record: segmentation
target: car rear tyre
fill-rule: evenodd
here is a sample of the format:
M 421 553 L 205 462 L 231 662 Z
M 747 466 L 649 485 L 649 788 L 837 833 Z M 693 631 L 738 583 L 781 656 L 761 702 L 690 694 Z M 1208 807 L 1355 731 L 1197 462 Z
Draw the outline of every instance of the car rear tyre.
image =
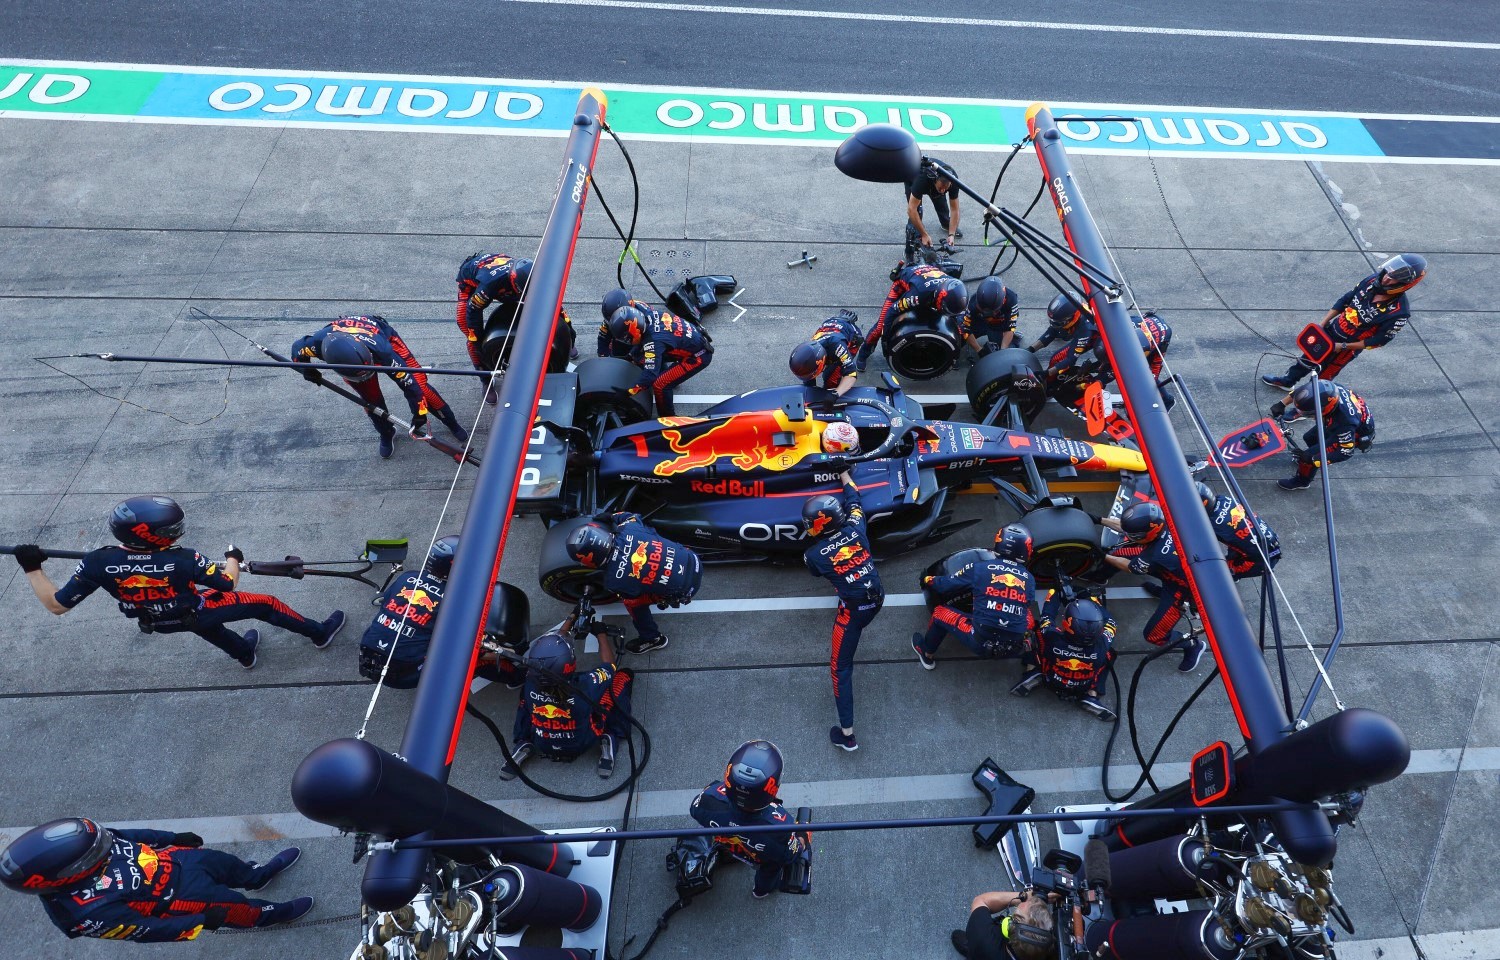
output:
M 1014 347 L 995 351 L 979 357 L 966 376 L 966 390 L 977 418 L 984 419 L 996 405 L 1012 398 L 1018 404 L 1025 425 L 1029 426 L 1042 409 L 1047 400 L 1041 360 L 1033 352 L 1021 348 Z
M 493 308 L 484 319 L 480 330 L 475 331 L 479 339 L 481 356 L 488 369 L 504 368 L 507 364 L 510 340 L 520 307 L 513 303 L 503 303 Z M 547 366 L 547 373 L 565 372 L 568 363 L 574 336 L 571 326 L 559 319 L 556 326 Z
M 530 617 L 529 601 L 523 590 L 511 584 L 500 582 L 495 585 L 495 590 L 490 606 L 485 632 L 487 639 L 506 647 L 518 650 L 524 647 L 527 641 Z
M 540 549 L 538 559 L 539 583 L 544 592 L 558 600 L 570 604 L 575 603 L 587 593 L 594 603 L 613 602 L 618 597 L 604 591 L 602 571 L 586 567 L 573 560 L 566 548 L 567 539 L 576 528 L 591 522 L 590 518 L 582 517 L 561 521 L 548 529 Z
M 578 391 L 575 408 L 575 421 L 583 425 L 613 413 L 626 426 L 652 418 L 652 399 L 647 391 L 632 395 L 628 392 L 640 378 L 641 369 L 626 360 L 618 358 L 592 358 L 579 363 L 575 370 L 578 380 Z

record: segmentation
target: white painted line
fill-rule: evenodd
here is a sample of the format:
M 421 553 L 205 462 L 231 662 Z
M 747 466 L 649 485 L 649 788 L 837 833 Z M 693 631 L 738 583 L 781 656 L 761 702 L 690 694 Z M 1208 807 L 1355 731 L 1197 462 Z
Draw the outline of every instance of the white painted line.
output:
M 968 773 L 834 780 L 785 783 L 781 793 L 788 806 L 809 805 L 825 809 L 885 803 L 929 804 L 935 801 L 980 800 Z M 209 845 L 270 840 L 291 841 L 339 836 L 338 830 L 307 820 L 295 811 L 270 814 L 108 822 L 124 829 L 161 829 L 197 832 Z M 599 824 L 618 820 L 623 809 L 623 798 L 592 804 L 567 803 L 544 797 L 486 801 L 529 823 L 540 826 Z M 1007 771 L 1042 794 L 1098 793 L 1100 772 L 1097 766 Z M 1500 770 L 1500 748 L 1415 750 L 1406 775 L 1455 772 L 1459 753 L 1467 755 L 1464 769 Z M 698 789 L 649 790 L 638 793 L 633 818 L 683 817 Z M 1179 780 L 1187 777 L 1188 763 L 1159 763 L 1152 769 L 1162 780 Z M 1139 773 L 1133 765 L 1112 765 L 1111 780 L 1126 780 Z M 0 846 L 7 844 L 33 825 L 0 828 Z M 1482 765 L 1477 758 L 1470 768 L 1467 757 L 1489 757 Z
M 835 609 L 839 603 L 836 596 L 819 595 L 815 596 L 747 598 L 708 600 L 695 600 L 681 607 L 653 610 L 653 614 L 710 614 L 823 609 Z M 921 593 L 886 594 L 884 607 L 925 607 L 925 599 Z M 1108 595 L 1109 600 L 1155 599 L 1141 587 L 1110 588 Z M 622 604 L 610 604 L 598 607 L 596 612 L 602 615 L 627 615 Z
M 1500 50 L 1500 43 L 1473 41 L 1287 33 L 1108 24 L 1075 24 L 1050 21 L 1010 20 L 945 16 L 930 16 L 882 12 L 859 12 L 654 2 L 647 0 L 508 0 L 512 2 L 547 5 L 646 10 L 651 11 L 873 22 L 883 24 L 919 24 L 943 27 L 968 26 L 995 28 L 1201 37 L 1212 38 L 1350 44 L 1364 46 L 1394 46 L 1484 50 Z

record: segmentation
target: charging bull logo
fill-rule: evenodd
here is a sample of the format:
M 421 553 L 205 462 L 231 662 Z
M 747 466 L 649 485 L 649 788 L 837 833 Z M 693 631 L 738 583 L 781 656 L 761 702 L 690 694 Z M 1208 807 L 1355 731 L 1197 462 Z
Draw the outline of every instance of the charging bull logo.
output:
M 774 471 L 786 470 L 800 461 L 802 455 L 794 446 L 776 445 L 777 434 L 792 431 L 792 424 L 779 412 L 752 412 L 731 415 L 694 436 L 687 436 L 687 429 L 664 429 L 662 435 L 674 457 L 654 465 L 653 474 L 669 477 L 708 467 L 727 458 L 735 469 L 747 471 L 758 467 Z M 694 425 L 706 422 L 698 419 Z
M 1242 539 L 1250 539 L 1252 532 L 1246 511 L 1240 504 L 1236 503 L 1229 510 L 1228 517 L 1232 528 L 1237 538 Z
M 998 609 L 996 600 L 1002 600 L 1025 604 L 1031 600 L 1025 578 L 1010 573 L 992 574 L 990 584 L 984 590 L 985 597 L 990 599 L 986 603 L 986 609 Z
M 639 580 L 648 558 L 648 547 L 645 541 L 639 543 L 629 557 L 630 571 L 631 578 Z
M 136 574 L 117 581 L 119 600 L 134 603 L 175 599 L 177 592 L 168 579 L 151 577 L 140 574 Z
M 405 601 L 408 606 L 420 607 L 430 612 L 436 612 L 438 600 L 420 588 L 404 588 L 398 592 L 398 597 Z
M 533 729 L 547 733 L 560 734 L 571 733 L 577 729 L 577 723 L 568 709 L 551 703 L 532 704 L 531 724 Z
M 431 624 L 438 605 L 439 597 L 435 597 L 422 588 L 402 588 L 387 604 L 385 609 L 393 614 L 403 616 L 407 622 L 417 627 L 425 627 Z
M 858 542 L 839 548 L 829 559 L 836 573 L 845 574 L 860 567 L 870 559 L 868 552 Z
M 166 579 L 159 579 L 137 574 L 119 581 L 119 586 L 123 589 L 138 589 L 166 587 L 170 585 L 170 581 Z

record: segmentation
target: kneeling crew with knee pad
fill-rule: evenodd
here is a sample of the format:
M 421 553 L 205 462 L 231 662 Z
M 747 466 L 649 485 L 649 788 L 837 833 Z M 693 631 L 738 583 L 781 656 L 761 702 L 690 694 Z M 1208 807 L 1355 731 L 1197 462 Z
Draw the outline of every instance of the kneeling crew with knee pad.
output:
M 1080 597 L 1067 602 L 1060 592 L 1054 592 L 1048 600 L 1037 626 L 1033 645 L 1023 658 L 1024 673 L 1021 680 L 1011 688 L 1011 693 L 1024 697 L 1037 687 L 1044 685 L 1060 698 L 1072 700 L 1088 713 L 1105 721 L 1113 721 L 1117 715 L 1100 701 L 1107 668 L 1113 658 L 1112 643 L 1117 626 L 1103 606 L 1091 599 Z
M 1356 451 L 1367 452 L 1372 446 L 1375 433 L 1375 421 L 1366 401 L 1351 390 L 1331 380 L 1314 380 L 1299 386 L 1284 400 L 1273 404 L 1270 409 L 1272 416 L 1279 418 L 1283 424 L 1289 424 L 1309 415 L 1322 416 L 1325 447 L 1321 455 L 1317 449 L 1318 433 L 1316 426 L 1308 429 L 1303 436 L 1304 449 L 1292 451 L 1297 464 L 1294 476 L 1277 481 L 1280 488 L 1291 491 L 1302 490 L 1311 485 L 1324 461 L 1336 464 L 1351 459 Z
M 241 636 L 224 624 L 254 618 L 308 637 L 316 648 L 325 649 L 345 623 L 345 613 L 336 610 L 323 622 L 307 619 L 274 596 L 236 591 L 244 555 L 231 545 L 222 563 L 211 561 L 189 548 L 174 546 L 185 530 L 185 513 L 173 499 L 160 496 L 127 498 L 113 509 L 108 526 L 120 545 L 103 547 L 88 553 L 75 567 L 72 577 L 59 589 L 41 568 L 48 555 L 41 547 L 31 544 L 16 546 L 14 553 L 39 601 L 54 615 L 64 615 L 99 588 L 115 598 L 121 611 L 145 633 L 194 632 L 251 670 L 257 663 L 258 632 L 252 629 Z
M 570 535 L 566 544 L 570 557 L 583 566 L 603 571 L 603 589 L 620 597 L 638 633 L 638 637 L 626 644 L 625 649 L 632 653 L 647 653 L 666 648 L 670 639 L 660 631 L 649 609 L 653 603 L 664 609 L 688 603 L 702 584 L 701 560 L 691 549 L 661 536 L 635 513 L 621 512 L 581 526 Z
M 632 671 L 618 667 L 608 633 L 601 628 L 596 632 L 601 666 L 577 676 L 576 655 L 567 635 L 574 623 L 570 618 L 530 644 L 526 658 L 526 676 L 513 727 L 512 754 L 500 774 L 502 780 L 515 779 L 521 766 L 535 753 L 552 760 L 572 761 L 597 743 L 599 747 L 598 774 L 605 779 L 613 775 L 616 741 L 628 737 Z
M 783 771 L 783 757 L 775 744 L 765 740 L 754 740 L 741 745 L 730 758 L 722 779 L 709 784 L 692 803 L 690 814 L 702 827 L 721 828 L 725 831 L 713 838 L 720 851 L 756 868 L 752 895 L 759 900 L 780 889 L 783 871 L 811 844 L 808 833 L 791 830 L 796 822 L 777 797 Z M 789 828 L 787 833 L 737 834 L 735 827 L 784 824 Z
M 995 540 L 996 559 L 973 563 L 951 576 L 924 578 L 923 585 L 943 594 L 972 593 L 972 613 L 967 613 L 955 606 L 943 603 L 934 610 L 926 634 L 913 633 L 912 645 L 922 666 L 929 670 L 936 668 L 935 653 L 948 633 L 952 633 L 972 652 L 982 658 L 1014 658 L 1023 654 L 1034 619 L 1031 606 L 1035 587 L 1033 576 L 1026 566 L 1031 557 L 1032 539 L 1029 531 L 1021 524 L 1011 524 L 998 531 Z

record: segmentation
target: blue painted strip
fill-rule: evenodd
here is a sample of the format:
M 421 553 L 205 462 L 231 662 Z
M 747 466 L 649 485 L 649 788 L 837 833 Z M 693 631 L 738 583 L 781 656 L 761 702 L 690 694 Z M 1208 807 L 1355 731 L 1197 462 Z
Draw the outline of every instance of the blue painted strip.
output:
M 385 79 L 356 80 L 303 74 L 271 75 L 167 73 L 140 110 L 142 116 L 232 121 L 242 120 L 311 122 L 358 125 L 398 125 L 415 127 L 512 129 L 531 131 L 568 129 L 582 86 L 556 87 L 499 84 L 409 81 Z
M 1053 110 L 1069 146 L 1126 153 L 1229 154 L 1248 156 L 1339 156 L 1380 157 L 1385 154 L 1358 118 L 1193 109 L 1167 111 L 1124 108 L 1118 115 L 1095 110 L 1079 110 L 1062 105 Z M 1001 108 L 1011 129 L 1025 129 L 1024 108 Z M 1129 116 L 1136 120 L 1066 120 L 1070 117 Z

